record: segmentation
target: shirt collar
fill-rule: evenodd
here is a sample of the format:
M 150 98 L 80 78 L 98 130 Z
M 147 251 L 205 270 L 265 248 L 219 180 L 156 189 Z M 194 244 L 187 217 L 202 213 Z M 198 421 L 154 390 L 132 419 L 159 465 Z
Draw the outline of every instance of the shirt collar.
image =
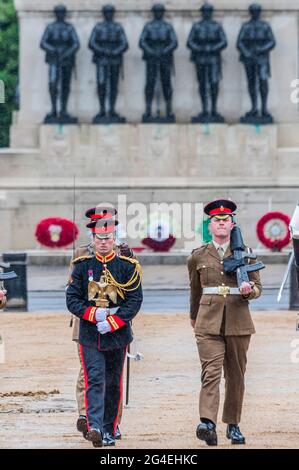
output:
M 105 256 L 103 256 L 98 253 L 96 253 L 96 259 L 102 263 L 106 263 L 112 260 L 116 255 L 115 251 L 112 251 L 112 252 Z
M 227 242 L 221 245 L 216 242 L 213 239 L 212 242 L 218 252 L 219 245 L 220 246 L 221 246 L 223 250 L 223 253 L 225 253 L 230 243 L 230 241 Z

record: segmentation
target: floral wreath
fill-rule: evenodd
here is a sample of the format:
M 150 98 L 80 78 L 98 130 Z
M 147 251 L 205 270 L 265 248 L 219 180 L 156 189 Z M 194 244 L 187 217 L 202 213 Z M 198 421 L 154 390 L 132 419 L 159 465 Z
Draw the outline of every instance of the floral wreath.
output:
M 176 241 L 176 238 L 171 235 L 170 234 L 168 238 L 167 239 L 159 241 L 155 239 L 148 237 L 142 240 L 142 243 L 156 252 L 165 252 L 169 251 Z
M 70 220 L 64 218 L 54 217 L 41 220 L 37 225 L 35 232 L 35 236 L 37 240 L 41 245 L 51 248 L 61 248 L 66 247 L 71 244 L 77 239 L 79 232 L 78 228 L 76 224 Z
M 290 217 L 283 213 L 276 211 L 267 213 L 259 219 L 256 229 L 258 238 L 262 244 L 273 251 L 281 251 L 284 247 L 288 245 L 290 241 L 290 230 L 289 232 Z
M 162 214 L 152 214 L 149 222 L 146 227 L 146 232 L 147 236 L 142 239 L 142 244 L 156 252 L 166 252 L 170 250 L 175 243 L 177 239 L 169 232 L 172 230 L 173 222 L 169 220 L 169 215 L 168 218 L 168 222 L 163 218 Z

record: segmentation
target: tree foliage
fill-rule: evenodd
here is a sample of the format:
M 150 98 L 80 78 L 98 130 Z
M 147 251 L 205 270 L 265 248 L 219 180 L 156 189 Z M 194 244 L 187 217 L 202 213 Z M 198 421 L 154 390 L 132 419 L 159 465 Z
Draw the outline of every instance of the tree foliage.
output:
M 0 0 L 0 79 L 4 85 L 5 93 L 5 102 L 0 104 L 0 147 L 5 147 L 9 145 L 9 127 L 11 123 L 12 112 L 16 107 L 16 91 L 18 83 L 18 24 L 17 17 L 12 0 Z

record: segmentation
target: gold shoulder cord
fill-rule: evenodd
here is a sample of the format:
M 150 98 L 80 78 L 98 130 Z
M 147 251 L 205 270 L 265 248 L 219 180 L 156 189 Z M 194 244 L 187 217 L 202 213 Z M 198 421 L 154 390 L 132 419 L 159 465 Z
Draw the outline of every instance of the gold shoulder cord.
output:
M 93 256 L 91 255 L 83 255 L 71 260 L 71 266 L 76 263 L 84 260 L 93 258 Z
M 118 293 L 123 300 L 125 297 L 125 292 L 129 292 L 137 290 L 141 283 L 142 279 L 142 271 L 141 267 L 139 263 L 136 259 L 126 258 L 128 257 L 119 256 L 119 258 L 129 261 L 133 264 L 135 264 L 135 268 L 133 273 L 130 279 L 126 283 L 122 284 L 117 281 L 106 266 L 104 274 L 105 278 L 105 282 L 116 287 Z M 137 282 L 138 280 L 138 284 L 134 287 L 131 287 Z

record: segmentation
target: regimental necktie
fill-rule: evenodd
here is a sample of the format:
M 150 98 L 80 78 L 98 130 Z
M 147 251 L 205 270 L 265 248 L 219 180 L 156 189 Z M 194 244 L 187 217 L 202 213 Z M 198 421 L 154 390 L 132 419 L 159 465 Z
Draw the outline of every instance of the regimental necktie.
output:
M 220 245 L 218 248 L 218 253 L 220 257 L 221 261 L 224 257 L 224 250 L 222 246 Z

